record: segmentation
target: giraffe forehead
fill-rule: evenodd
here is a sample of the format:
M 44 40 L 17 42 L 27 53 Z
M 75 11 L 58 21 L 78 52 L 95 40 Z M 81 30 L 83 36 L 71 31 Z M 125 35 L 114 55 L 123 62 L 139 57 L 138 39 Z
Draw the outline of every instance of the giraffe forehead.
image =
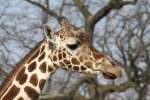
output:
M 75 30 L 67 31 L 61 30 L 55 33 L 59 38 L 61 38 L 62 40 L 66 40 L 72 38 L 80 40 L 82 42 L 86 42 L 84 41 L 89 42 L 90 42 L 89 38 L 87 34 L 81 31 Z
M 65 38 L 69 36 L 70 34 L 67 32 L 61 30 L 57 32 L 54 34 L 61 38 Z

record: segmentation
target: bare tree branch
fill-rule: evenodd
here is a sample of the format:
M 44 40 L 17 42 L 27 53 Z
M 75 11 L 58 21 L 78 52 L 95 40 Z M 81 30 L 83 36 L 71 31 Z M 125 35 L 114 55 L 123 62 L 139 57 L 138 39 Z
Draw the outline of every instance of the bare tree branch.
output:
M 47 12 L 47 14 L 57 19 L 57 20 L 59 23 L 61 19 L 64 18 L 64 17 L 58 14 L 54 11 L 49 9 L 49 7 L 45 7 L 45 6 L 37 2 L 30 0 L 24 0 L 38 7 L 44 11 L 45 12 Z
M 126 5 L 131 4 L 136 4 L 137 0 L 132 1 L 128 1 L 116 0 L 110 0 L 110 2 L 96 13 L 96 14 L 91 17 L 90 16 L 88 23 L 89 21 L 89 27 L 88 25 L 87 30 L 89 28 L 93 28 L 91 30 L 93 31 L 95 24 L 101 19 L 108 14 L 111 10 L 116 9 L 116 10 L 121 8 Z
M 135 85 L 135 83 L 129 80 L 120 85 L 113 85 L 115 84 L 107 85 L 103 86 L 105 85 L 99 85 L 98 88 L 99 92 L 106 92 L 110 91 L 111 92 L 115 91 L 116 92 L 120 92 L 124 91 L 129 88 L 132 87 L 136 86 Z
M 87 76 L 82 78 L 76 82 L 73 86 L 68 92 L 67 94 L 63 93 L 61 93 L 57 95 L 55 93 L 55 95 L 53 94 L 49 95 L 51 94 L 42 95 L 40 96 L 40 100 L 46 100 L 48 99 L 53 100 L 57 98 L 59 98 L 64 99 L 62 98 L 68 99 L 72 99 L 76 97 L 76 96 L 80 97 L 80 95 L 76 95 L 77 92 L 80 86 L 84 83 L 90 84 L 88 85 L 90 86 L 94 86 L 96 90 L 98 90 L 99 93 L 112 92 L 116 91 L 119 92 L 125 91 L 127 89 L 131 87 L 134 87 L 135 85 L 135 83 L 129 80 L 124 83 L 120 85 L 113 85 L 115 84 L 107 85 L 101 85 L 96 82 L 96 76 L 94 75 L 87 75 Z M 88 100 L 85 98 L 84 96 L 85 100 Z M 81 100 L 83 100 L 82 98 Z M 95 85 L 92 85 L 93 84 Z
M 109 13 L 111 10 L 116 9 L 116 10 L 121 8 L 126 5 L 131 4 L 136 4 L 137 0 L 132 1 L 128 1 L 116 0 L 110 0 L 110 2 L 96 13 L 96 14 L 91 17 L 90 20 L 92 20 L 91 23 L 92 25 L 91 26 L 95 24 L 96 24 L 97 20 L 98 21 Z
M 74 1 L 76 5 L 79 9 L 83 15 L 86 20 L 92 15 L 88 10 L 86 6 L 85 6 L 81 0 L 74 0 Z
M 102 8 L 103 9 L 98 10 L 96 14 L 92 15 L 88 10 L 81 0 L 74 0 L 74 1 L 78 8 L 81 12 L 83 15 L 85 19 L 85 31 L 91 36 L 89 37 L 93 37 L 93 31 L 95 26 L 97 22 L 108 14 L 111 10 L 116 9 L 116 10 L 121 8 L 126 5 L 131 4 L 136 4 L 137 0 L 130 1 L 114 0 L 110 0 L 107 5 Z M 92 41 L 92 38 L 91 39 Z

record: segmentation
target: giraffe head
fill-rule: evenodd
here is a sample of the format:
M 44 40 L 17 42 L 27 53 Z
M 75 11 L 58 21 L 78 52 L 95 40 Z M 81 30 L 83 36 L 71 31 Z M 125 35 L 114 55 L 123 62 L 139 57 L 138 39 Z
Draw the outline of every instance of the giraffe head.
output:
M 46 38 L 47 43 L 52 50 L 51 55 L 50 53 L 50 58 L 55 66 L 61 66 L 61 67 L 73 70 L 80 72 L 88 73 L 93 74 L 98 74 L 102 73 L 104 76 L 105 77 L 110 79 L 114 79 L 121 76 L 122 72 L 121 71 L 121 66 L 111 59 L 111 58 L 104 54 L 98 51 L 92 46 L 91 42 L 88 37 L 85 33 L 78 30 L 75 30 L 74 27 L 69 24 L 68 21 L 64 20 L 62 20 L 61 25 L 61 30 L 55 33 L 51 32 L 51 31 L 48 26 L 44 26 L 44 31 Z

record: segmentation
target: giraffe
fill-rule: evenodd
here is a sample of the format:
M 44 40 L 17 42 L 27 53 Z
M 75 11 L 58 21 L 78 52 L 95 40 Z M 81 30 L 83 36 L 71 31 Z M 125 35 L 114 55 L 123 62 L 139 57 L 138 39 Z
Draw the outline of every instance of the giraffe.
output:
M 79 30 L 77 30 L 66 20 L 62 20 L 61 23 L 61 28 L 58 32 L 54 33 L 51 30 L 47 25 L 44 25 L 43 31 L 44 29 L 45 38 L 36 45 L 20 62 L 16 64 L 16 66 L 6 78 L 2 84 L 0 88 L 0 100 L 35 100 L 38 98 L 41 91 L 47 79 L 55 72 L 57 68 L 61 68 L 69 70 L 74 71 L 91 74 L 102 74 L 107 78 L 111 79 L 115 79 L 119 77 L 121 77 L 122 74 L 121 69 L 122 69 L 120 65 L 116 63 L 116 62 L 106 55 L 100 52 L 93 47 L 91 42 L 88 37 L 85 33 Z

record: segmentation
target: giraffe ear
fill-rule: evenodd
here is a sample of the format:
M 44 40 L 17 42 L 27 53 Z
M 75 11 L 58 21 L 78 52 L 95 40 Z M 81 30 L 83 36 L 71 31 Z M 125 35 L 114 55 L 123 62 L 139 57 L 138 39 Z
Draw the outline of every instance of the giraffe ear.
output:
M 43 29 L 45 36 L 46 39 L 52 39 L 52 35 L 51 32 L 52 34 L 51 30 L 48 25 L 44 24 L 46 25 L 43 25 Z
M 51 30 L 48 25 L 43 25 L 43 29 L 45 36 L 46 40 L 48 43 L 50 48 L 52 49 L 56 47 L 56 40 L 54 34 Z

